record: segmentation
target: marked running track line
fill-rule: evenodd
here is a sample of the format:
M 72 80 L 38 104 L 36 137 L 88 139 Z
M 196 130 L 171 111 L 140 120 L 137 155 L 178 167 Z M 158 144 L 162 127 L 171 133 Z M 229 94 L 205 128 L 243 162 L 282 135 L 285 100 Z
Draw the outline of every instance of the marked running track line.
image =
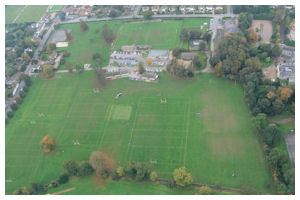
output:
M 97 141 L 96 145 L 101 146 L 104 138 L 105 132 L 107 125 L 109 122 L 109 118 L 112 107 L 112 106 L 113 105 L 109 104 L 106 109 L 104 121 L 106 122 L 104 123 L 102 131 L 101 130 L 102 134 L 100 138 L 99 136 L 97 139 Z
M 131 131 L 130 138 L 128 145 L 126 154 L 126 158 L 127 160 L 129 159 L 129 155 L 131 143 L 132 142 L 133 134 L 135 126 L 137 119 L 138 113 L 138 109 L 140 101 L 140 99 L 138 99 L 138 100 L 135 113 L 134 120 Z
M 186 161 L 187 147 L 187 142 L 189 130 L 190 118 L 190 111 L 191 103 L 191 99 L 189 96 L 188 109 L 187 118 L 186 133 L 185 145 L 184 154 L 184 161 L 183 165 L 185 166 L 186 165 Z

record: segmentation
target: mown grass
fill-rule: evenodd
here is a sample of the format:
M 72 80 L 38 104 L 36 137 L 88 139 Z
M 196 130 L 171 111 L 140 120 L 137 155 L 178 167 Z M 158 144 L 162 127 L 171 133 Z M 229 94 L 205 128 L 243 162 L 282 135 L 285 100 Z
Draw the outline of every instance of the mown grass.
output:
M 48 6 L 46 5 L 25 5 L 27 6 L 21 5 L 16 5 L 18 6 L 12 5 L 10 5 L 5 7 L 5 22 L 6 24 L 13 23 L 14 19 L 19 15 L 19 16 L 15 22 L 15 23 L 32 22 L 37 22 L 43 15 L 45 13 Z
M 16 188 L 35 182 L 48 182 L 56 178 L 63 170 L 63 163 L 68 159 L 87 160 L 91 152 L 98 149 L 107 152 L 121 165 L 130 161 L 147 162 L 157 162 L 152 167 L 157 171 L 160 177 L 171 178 L 174 168 L 184 166 L 191 171 L 196 182 L 251 190 L 257 193 L 268 193 L 267 183 L 271 180 L 265 167 L 260 147 L 251 125 L 251 117 L 243 100 L 243 92 L 239 85 L 217 78 L 213 75 L 203 74 L 189 80 L 182 80 L 162 74 L 158 83 L 146 83 L 131 81 L 124 79 L 110 81 L 106 87 L 101 89 L 99 93 L 94 93 L 92 89 L 96 88 L 93 72 L 85 72 L 81 74 L 59 74 L 49 81 L 41 78 L 34 78 L 32 86 L 22 105 L 6 127 L 6 194 L 12 193 Z M 46 133 L 54 137 L 57 143 L 57 148 L 55 152 L 49 155 L 43 154 L 38 143 Z M 109 113 L 112 106 L 124 106 L 131 109 L 130 117 L 122 118 L 109 117 Z M 82 182 L 82 189 L 76 190 L 76 194 L 89 194 L 90 182 Z M 146 184 L 143 194 L 150 192 L 152 186 Z M 127 191 L 128 184 L 120 188 L 120 193 Z M 103 193 L 115 193 L 113 187 Z M 115 95 L 120 92 L 124 94 L 116 100 Z M 74 145 L 73 140 L 78 140 L 81 145 Z M 139 193 L 136 189 L 131 189 L 132 193 Z M 100 194 L 104 190 L 96 190 Z M 166 104 L 160 101 L 166 99 Z

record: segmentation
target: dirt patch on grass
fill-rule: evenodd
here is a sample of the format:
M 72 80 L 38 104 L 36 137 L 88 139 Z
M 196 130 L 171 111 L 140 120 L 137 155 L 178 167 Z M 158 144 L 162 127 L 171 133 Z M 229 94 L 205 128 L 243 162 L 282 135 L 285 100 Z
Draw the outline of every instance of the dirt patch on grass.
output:
M 261 40 L 264 42 L 269 43 L 272 35 L 272 22 L 269 20 L 253 20 L 251 26 L 251 30 L 252 28 L 257 34 L 261 36 Z
M 240 154 L 244 153 L 244 142 L 240 140 L 232 138 L 219 137 L 213 136 L 211 137 L 209 137 L 208 143 L 211 151 L 213 155 L 223 157 L 223 156 L 227 156 L 228 154 L 233 155 L 242 155 Z
M 213 92 L 209 91 L 211 92 L 207 92 L 203 93 L 202 98 L 201 96 L 203 102 L 204 108 L 198 114 L 199 118 L 203 121 L 207 129 L 216 130 L 212 132 L 222 131 L 223 132 L 229 131 L 236 130 L 239 126 L 237 117 L 230 108 L 226 107 L 223 103 L 218 102 L 219 96 L 217 93 Z

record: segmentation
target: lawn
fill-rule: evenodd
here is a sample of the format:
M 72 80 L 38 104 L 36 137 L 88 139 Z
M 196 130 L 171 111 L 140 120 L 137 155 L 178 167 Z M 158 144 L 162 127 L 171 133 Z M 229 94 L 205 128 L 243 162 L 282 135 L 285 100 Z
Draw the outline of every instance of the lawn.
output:
M 103 61 L 102 65 L 105 66 L 109 63 L 110 47 L 103 39 L 101 35 L 101 31 L 103 26 L 106 22 L 89 22 L 88 25 L 88 31 L 84 32 L 80 31 L 80 24 L 68 24 L 60 25 L 60 27 L 58 28 L 71 30 L 71 33 L 73 37 L 73 41 L 69 45 L 67 48 L 61 48 L 62 50 L 66 50 L 71 53 L 70 57 L 66 58 L 66 61 L 72 64 L 79 64 L 81 65 L 90 63 L 95 64 L 92 58 L 94 53 L 100 53 L 102 57 L 102 61 Z M 116 33 L 121 24 L 121 22 L 117 21 L 109 22 L 109 27 L 115 31 Z M 65 65 L 61 65 L 60 68 L 65 68 Z
M 182 27 L 194 27 L 198 25 L 198 27 L 205 22 L 209 24 L 209 18 L 198 18 L 196 19 L 173 20 L 157 21 L 138 21 L 134 22 L 114 21 L 108 22 L 110 28 L 112 28 L 116 35 L 116 41 L 110 46 L 105 43 L 101 36 L 101 31 L 105 22 L 92 22 L 88 23 L 89 30 L 81 33 L 79 24 L 70 24 L 60 25 L 60 28 L 65 28 L 71 30 L 71 34 L 73 35 L 74 39 L 66 49 L 72 54 L 66 60 L 71 63 L 84 65 L 88 63 L 95 64 L 91 57 L 95 53 L 101 53 L 103 61 L 102 66 L 107 66 L 111 51 L 119 49 L 124 45 L 143 44 L 150 45 L 155 49 L 171 49 L 177 47 L 187 47 L 187 43 L 181 43 L 179 37 L 180 32 Z M 60 68 L 66 68 L 63 64 Z
M 63 171 L 62 166 L 65 161 L 70 159 L 87 160 L 91 152 L 98 149 L 107 152 L 120 164 L 124 164 L 129 161 L 154 162 L 153 168 L 158 171 L 160 177 L 171 178 L 171 174 L 175 167 L 185 166 L 191 171 L 196 182 L 219 185 L 229 187 L 249 189 L 258 193 L 268 193 L 267 185 L 271 180 L 265 167 L 260 147 L 251 125 L 251 117 L 243 99 L 243 92 L 239 85 L 217 78 L 213 75 L 203 74 L 196 77 L 192 80 L 179 80 L 162 73 L 159 83 L 151 84 L 121 79 L 109 82 L 107 86 L 98 93 L 94 93 L 95 83 L 93 72 L 85 72 L 81 74 L 60 74 L 51 80 L 44 80 L 40 78 L 34 78 L 32 86 L 22 105 L 6 127 L 6 193 L 9 194 L 19 187 L 35 181 L 48 182 L 54 179 Z M 45 155 L 40 151 L 39 142 L 45 134 L 53 135 L 58 145 L 56 151 L 50 155 Z M 75 193 L 87 194 L 90 190 L 82 189 Z M 114 98 L 118 92 L 124 93 L 119 99 Z M 72 140 L 78 140 L 81 145 L 74 145 Z M 162 98 L 167 103 L 161 103 Z
M 63 7 L 63 5 L 52 5 L 50 9 L 49 8 L 49 12 L 56 12 L 60 11 Z
M 48 6 L 46 5 L 25 5 L 27 6 L 21 5 L 16 5 L 18 6 L 12 5 L 10 5 L 5 7 L 5 22 L 6 24 L 13 23 L 33 22 L 37 22 L 44 14 Z

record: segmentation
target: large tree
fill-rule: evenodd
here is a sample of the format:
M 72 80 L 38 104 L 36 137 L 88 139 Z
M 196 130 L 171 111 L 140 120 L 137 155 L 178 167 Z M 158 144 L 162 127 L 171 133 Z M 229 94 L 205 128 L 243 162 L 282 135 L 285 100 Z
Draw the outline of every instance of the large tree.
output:
M 95 171 L 98 176 L 101 176 L 105 178 L 111 173 L 114 167 L 114 162 L 106 153 L 99 151 L 95 151 L 91 153 L 89 161 L 90 164 Z
M 175 169 L 173 173 L 173 178 L 176 184 L 176 185 L 184 187 L 185 186 L 190 185 L 193 181 L 193 179 L 191 173 L 187 171 L 185 167 L 182 167 Z
M 44 152 L 47 153 L 52 152 L 55 148 L 56 144 L 54 139 L 51 136 L 47 135 L 45 136 L 44 136 L 40 142 L 41 147 Z
M 80 28 L 81 32 L 84 32 L 88 30 L 88 26 L 86 22 L 82 20 L 80 20 Z
M 107 23 L 105 24 L 104 24 L 102 32 L 102 36 L 103 38 L 107 44 L 111 44 L 116 38 L 116 36 L 112 29 L 109 27 Z

